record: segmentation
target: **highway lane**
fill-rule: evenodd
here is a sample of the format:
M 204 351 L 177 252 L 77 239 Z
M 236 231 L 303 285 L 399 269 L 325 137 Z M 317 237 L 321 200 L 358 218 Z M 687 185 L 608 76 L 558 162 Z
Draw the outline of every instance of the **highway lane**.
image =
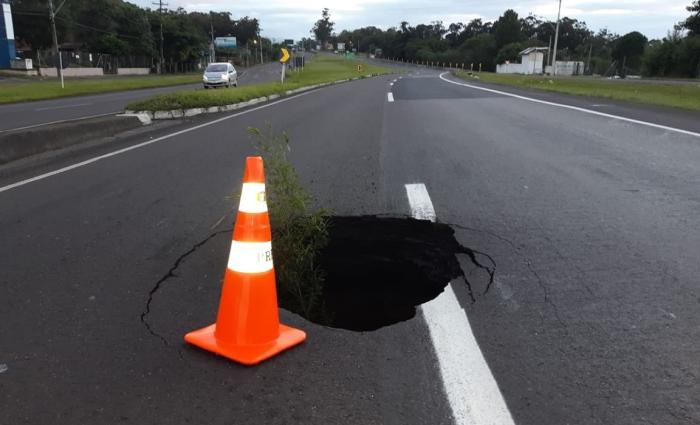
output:
M 134 90 L 120 92 L 81 96 L 41 101 L 12 104 L 0 105 L 0 132 L 15 129 L 30 127 L 63 121 L 120 113 L 128 103 L 147 98 L 153 95 L 184 90 L 201 89 L 201 84 L 186 85 Z M 270 81 L 275 81 L 279 76 L 279 63 L 269 63 L 268 64 L 255 66 L 243 71 L 239 84 L 244 85 Z
M 244 155 L 253 153 L 247 130 L 250 125 L 262 128 L 269 122 L 290 133 L 295 161 L 322 203 L 343 215 L 386 211 L 383 193 L 377 189 L 384 96 L 385 79 L 373 79 L 317 91 L 48 178 L 0 194 L 3 243 L 0 248 L 0 296 L 4 301 L 0 331 L 0 362 L 9 368 L 0 377 L 3 418 L 11 423 L 112 423 L 123 420 L 138 423 L 247 423 L 388 424 L 451 424 L 450 410 L 443 395 L 427 328 L 418 318 L 368 334 L 320 327 L 284 311 L 281 319 L 308 332 L 308 342 L 257 368 L 244 368 L 187 346 L 182 341 L 183 334 L 214 319 L 231 231 L 219 234 L 181 264 L 177 279 L 166 282 L 155 297 L 147 320 L 163 340 L 150 334 L 140 320 L 151 289 L 185 252 L 215 232 L 232 227 L 232 194 L 240 182 Z M 325 123 L 322 129 L 310 124 L 308 118 Z M 409 205 L 404 201 L 397 212 L 405 213 Z
M 8 301 L 0 316 L 0 364 L 7 365 L 0 382 L 10 423 L 53 421 L 107 423 L 116 421 L 186 423 L 450 423 L 452 409 L 442 387 L 438 361 L 425 320 L 421 317 L 373 332 L 359 333 L 319 327 L 283 311 L 283 319 L 310 332 L 308 343 L 256 369 L 244 369 L 181 345 L 181 334 L 213 318 L 229 235 L 215 236 L 184 264 L 155 297 L 150 322 L 167 343 L 147 333 L 138 320 L 150 288 L 186 250 L 231 222 L 231 191 L 241 173 L 241 158 L 251 151 L 245 128 L 270 123 L 291 135 L 293 163 L 321 203 L 341 214 L 385 213 L 410 214 L 405 184 L 424 183 L 439 221 L 454 223 L 460 243 L 490 255 L 496 263 L 496 279 L 491 287 L 468 262 L 463 263 L 477 301 L 471 303 L 463 281 L 451 282 L 516 424 L 623 424 L 696 423 L 700 420 L 698 291 L 698 192 L 700 148 L 695 137 L 450 84 L 433 71 L 414 70 L 412 75 L 364 80 L 316 91 L 1 193 L 0 227 L 4 242 L 0 249 L 0 298 Z M 465 329 L 452 329 L 448 333 L 460 346 Z M 192 121 L 192 125 L 209 122 L 210 117 Z
M 517 424 L 621 424 L 700 423 L 700 368 L 698 364 L 700 327 L 697 254 L 700 250 L 699 220 L 697 215 L 700 148 L 697 137 L 449 84 L 429 74 L 398 80 L 391 89 L 395 100 L 385 115 L 386 140 L 384 176 L 389 181 L 422 181 L 430 191 L 438 218 L 461 226 L 458 234 L 463 244 L 490 254 L 498 265 L 493 287 L 476 287 L 477 302 L 466 304 L 471 324 Z M 696 120 L 675 121 L 691 131 Z

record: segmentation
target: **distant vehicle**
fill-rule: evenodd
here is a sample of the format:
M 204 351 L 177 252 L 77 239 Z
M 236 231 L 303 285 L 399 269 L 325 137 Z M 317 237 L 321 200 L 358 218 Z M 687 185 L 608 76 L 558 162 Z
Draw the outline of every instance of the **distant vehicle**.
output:
M 230 63 L 210 63 L 205 70 L 202 78 L 204 90 L 212 87 L 225 87 L 238 86 L 237 71 Z

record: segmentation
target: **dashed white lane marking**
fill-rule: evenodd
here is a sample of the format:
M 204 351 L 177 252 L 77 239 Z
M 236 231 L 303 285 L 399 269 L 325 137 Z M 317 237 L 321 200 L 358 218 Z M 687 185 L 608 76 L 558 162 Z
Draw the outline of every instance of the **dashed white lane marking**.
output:
M 387 96 L 388 102 L 394 102 L 394 100 L 393 93 L 389 92 L 388 94 L 387 92 Z
M 6 191 L 37 181 L 97 162 L 101 160 L 115 156 L 156 143 L 176 136 L 194 131 L 230 119 L 266 108 L 317 92 L 319 90 L 313 90 L 302 93 L 240 112 L 175 132 L 144 142 L 111 152 L 68 166 L 11 184 L 0 188 L 0 193 Z
M 411 214 L 414 218 L 422 220 L 428 220 L 434 222 L 436 221 L 436 214 L 424 183 L 418 183 L 416 184 L 406 184 L 405 187 L 409 203 L 411 210 Z
M 601 112 L 579 107 L 531 98 L 507 92 L 487 88 L 459 82 L 453 81 L 444 77 L 448 72 L 440 74 L 439 78 L 444 81 L 449 83 L 474 89 L 511 97 L 523 100 L 567 109 L 599 116 L 623 121 L 664 130 L 700 138 L 700 133 L 662 125 L 649 122 Z
M 449 283 L 442 294 L 435 299 L 423 305 L 420 309 L 427 324 L 435 350 L 444 387 L 457 425 L 515 425 L 513 420 L 496 382 L 489 368 L 474 336 L 465 311 L 461 307 Z M 435 221 L 436 215 L 425 185 L 421 183 L 405 185 L 413 218 Z

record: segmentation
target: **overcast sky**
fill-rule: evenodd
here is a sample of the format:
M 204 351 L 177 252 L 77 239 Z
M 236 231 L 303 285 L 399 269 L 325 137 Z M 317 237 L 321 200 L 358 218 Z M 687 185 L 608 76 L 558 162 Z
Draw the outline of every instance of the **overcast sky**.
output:
M 398 26 L 403 19 L 413 25 L 439 20 L 447 25 L 452 22 L 467 22 L 476 17 L 488 22 L 497 19 L 506 9 L 512 8 L 522 16 L 532 14 L 555 20 L 557 11 L 558 0 L 485 0 L 481 1 L 463 0 L 350 0 L 343 1 L 299 0 L 167 0 L 170 8 L 182 7 L 188 10 L 209 11 L 230 11 L 235 19 L 246 15 L 259 19 L 264 36 L 279 39 L 308 37 L 313 24 L 320 16 L 320 12 L 325 6 L 330 9 L 335 32 L 367 26 L 375 26 L 385 29 L 392 26 Z M 585 21 L 590 28 L 597 30 L 606 27 L 613 32 L 621 34 L 636 30 L 651 38 L 661 38 L 678 22 L 690 14 L 684 9 L 692 0 L 562 0 L 562 15 Z M 139 5 L 148 7 L 151 1 L 135 0 Z

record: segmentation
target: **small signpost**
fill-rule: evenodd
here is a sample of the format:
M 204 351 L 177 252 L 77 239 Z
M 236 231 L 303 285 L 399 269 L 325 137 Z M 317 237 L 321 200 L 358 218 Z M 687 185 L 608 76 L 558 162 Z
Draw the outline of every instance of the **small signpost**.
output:
M 362 64 L 358 64 L 357 67 L 357 72 L 360 73 L 363 71 L 363 66 Z
M 285 48 L 281 48 L 281 53 L 282 55 L 280 59 L 280 63 L 282 64 L 281 77 L 281 82 L 283 85 L 284 81 L 286 72 L 286 65 L 290 58 L 289 51 Z

